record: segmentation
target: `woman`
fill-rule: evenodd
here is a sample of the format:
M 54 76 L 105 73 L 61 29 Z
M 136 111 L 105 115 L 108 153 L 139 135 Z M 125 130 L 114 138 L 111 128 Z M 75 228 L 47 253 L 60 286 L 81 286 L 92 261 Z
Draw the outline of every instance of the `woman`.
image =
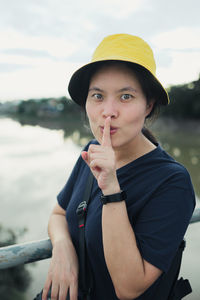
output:
M 185 168 L 168 155 L 148 132 L 144 127 L 145 120 L 153 115 L 161 105 L 167 105 L 169 101 L 167 93 L 155 76 L 155 63 L 152 51 L 148 44 L 138 37 L 125 34 L 117 34 L 106 37 L 97 48 L 93 57 L 92 62 L 75 72 L 69 83 L 69 92 L 73 100 L 81 106 L 85 108 L 91 129 L 95 139 L 86 146 L 77 162 L 67 183 L 58 196 L 58 202 L 55 206 L 49 220 L 49 234 L 53 247 L 53 252 L 50 268 L 43 292 L 42 300 L 46 300 L 48 290 L 52 285 L 51 294 L 51 299 L 65 300 L 69 289 L 70 300 L 82 299 L 78 286 L 78 229 L 76 209 L 81 201 L 88 175 L 91 170 L 95 178 L 91 194 L 91 200 L 88 210 L 85 234 L 88 257 L 93 277 L 93 289 L 91 295 L 91 300 L 138 299 L 154 299 L 156 288 L 163 274 L 168 270 L 179 245 L 183 238 L 190 220 L 195 204 L 194 192 L 189 175 Z M 104 196 L 103 203 L 99 200 Z

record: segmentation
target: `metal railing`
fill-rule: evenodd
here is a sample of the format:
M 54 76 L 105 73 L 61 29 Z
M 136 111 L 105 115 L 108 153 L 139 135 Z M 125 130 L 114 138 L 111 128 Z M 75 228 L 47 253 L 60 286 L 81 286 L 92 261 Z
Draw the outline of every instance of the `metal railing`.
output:
M 19 265 L 33 262 L 45 259 L 50 258 L 52 254 L 52 245 L 50 239 L 45 239 L 43 240 L 35 241 L 21 244 L 17 244 L 0 248 L 0 269 L 5 269 Z M 197 208 L 194 212 L 190 222 L 190 224 L 195 223 L 200 221 L 200 208 Z

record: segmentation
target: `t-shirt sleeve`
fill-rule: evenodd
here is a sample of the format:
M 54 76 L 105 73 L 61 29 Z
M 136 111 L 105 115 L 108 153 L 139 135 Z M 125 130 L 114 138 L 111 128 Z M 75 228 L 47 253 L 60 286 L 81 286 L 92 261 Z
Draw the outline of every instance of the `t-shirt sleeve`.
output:
M 57 200 L 59 205 L 64 209 L 66 210 L 67 207 L 71 197 L 73 191 L 74 185 L 77 179 L 78 174 L 80 169 L 81 163 L 82 158 L 80 156 L 76 163 L 71 173 L 71 174 L 62 190 L 61 190 L 57 196 Z
M 169 268 L 173 258 L 184 236 L 193 212 L 195 204 L 195 198 L 194 193 L 190 179 L 184 174 L 175 175 L 177 176 L 161 186 L 146 204 L 141 211 L 134 226 L 134 230 L 139 248 L 144 259 L 153 265 L 166 272 Z
M 62 190 L 61 190 L 57 196 L 57 200 L 59 205 L 64 209 L 66 210 L 67 207 L 72 195 L 74 187 L 76 184 L 77 179 L 80 173 L 86 165 L 81 156 L 79 156 L 79 157 L 71 173 L 71 174 Z M 92 141 L 88 143 L 83 150 L 83 151 L 87 151 L 88 148 L 91 143 L 95 143 Z

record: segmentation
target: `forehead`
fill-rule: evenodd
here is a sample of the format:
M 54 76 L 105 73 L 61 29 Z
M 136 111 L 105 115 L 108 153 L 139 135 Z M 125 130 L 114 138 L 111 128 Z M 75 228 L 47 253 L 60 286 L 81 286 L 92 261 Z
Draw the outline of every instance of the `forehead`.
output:
M 131 81 L 136 83 L 139 85 L 140 85 L 135 72 L 130 68 L 124 64 L 123 63 L 119 63 L 113 62 L 115 63 L 110 63 L 106 64 L 106 63 L 102 66 L 99 67 L 93 74 L 90 79 L 90 85 L 96 82 L 106 81 L 107 82 L 112 81 L 117 78 L 124 81 Z

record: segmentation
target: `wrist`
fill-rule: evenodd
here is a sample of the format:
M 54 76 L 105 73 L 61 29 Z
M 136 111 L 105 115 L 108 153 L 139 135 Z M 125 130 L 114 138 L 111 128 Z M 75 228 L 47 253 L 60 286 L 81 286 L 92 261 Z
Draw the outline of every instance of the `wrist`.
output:
M 105 196 L 113 194 L 120 193 L 121 190 L 120 187 L 116 187 L 118 188 L 109 188 L 102 190 L 102 194 Z
M 104 196 L 109 195 L 119 193 L 121 190 L 118 180 L 114 180 L 116 181 L 112 181 L 112 183 L 107 186 L 106 187 L 101 189 L 103 195 L 106 195 Z
M 108 203 L 114 203 L 124 201 L 126 200 L 127 196 L 125 192 L 126 191 L 120 191 L 120 192 L 112 194 L 106 195 L 102 195 L 101 197 L 101 201 L 103 205 L 107 204 Z
M 71 240 L 65 237 L 61 238 L 57 238 L 52 241 L 52 248 L 54 249 L 56 248 L 69 247 L 73 245 Z

